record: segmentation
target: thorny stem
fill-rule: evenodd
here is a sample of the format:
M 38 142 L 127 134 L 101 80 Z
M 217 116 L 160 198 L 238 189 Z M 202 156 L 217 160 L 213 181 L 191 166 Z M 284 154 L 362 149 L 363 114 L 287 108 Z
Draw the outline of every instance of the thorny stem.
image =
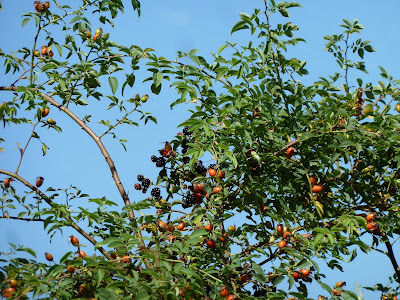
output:
M 44 199 L 47 204 L 53 208 L 57 208 L 58 206 L 57 204 L 53 203 L 51 199 L 48 197 L 35 186 L 31 183 L 26 180 L 22 177 L 15 173 L 10 172 L 2 169 L 0 169 L 0 174 L 5 174 L 12 177 L 16 179 L 32 190 L 36 192 L 42 199 Z M 69 222 L 70 222 L 71 226 L 72 227 L 94 245 L 96 245 L 97 241 L 86 232 L 77 224 L 74 222 L 70 215 L 64 212 L 61 212 L 62 217 Z M 97 248 L 107 259 L 113 259 L 103 247 L 99 247 Z
M 20 166 L 22 162 L 23 157 L 30 142 L 34 133 L 34 131 L 39 122 L 38 122 L 34 124 L 32 131 L 28 140 L 23 150 L 20 147 L 20 152 L 21 154 L 19 162 L 15 172 L 15 174 L 18 174 L 18 171 Z

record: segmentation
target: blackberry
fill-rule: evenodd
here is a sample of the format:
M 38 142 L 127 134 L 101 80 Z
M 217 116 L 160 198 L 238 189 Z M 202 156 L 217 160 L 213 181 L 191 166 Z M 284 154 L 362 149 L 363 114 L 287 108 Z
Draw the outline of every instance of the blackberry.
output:
M 144 178 L 142 182 L 143 189 L 146 189 L 147 191 L 147 189 L 150 185 L 150 179 L 146 178 Z
M 182 150 L 182 154 L 185 154 L 188 150 L 188 148 L 183 148 Z
M 141 186 L 139 183 L 136 183 L 134 186 L 135 189 L 137 190 L 141 190 L 142 187 Z
M 211 291 L 211 287 L 207 285 L 208 286 L 204 286 L 203 288 L 206 294 L 207 294 L 208 296 Z
M 192 136 L 192 132 L 190 130 L 189 132 L 189 127 L 187 126 L 185 126 L 182 131 L 184 135 L 190 136 L 191 134 Z
M 187 208 L 193 204 L 194 204 L 195 200 L 195 198 L 193 194 L 189 193 L 184 200 L 184 203 L 182 205 L 183 208 Z
M 151 194 L 152 196 L 157 198 L 158 197 L 160 196 L 160 190 L 157 186 L 155 189 L 154 187 L 151 191 Z
M 166 161 L 163 157 L 159 157 L 157 160 L 156 165 L 156 167 L 164 167 L 166 163 Z
M 188 164 L 190 161 L 190 157 L 183 157 L 183 162 L 184 164 Z
M 186 139 L 186 138 L 182 140 L 181 145 L 182 148 L 188 148 L 187 144 L 189 143 L 189 139 Z
M 204 166 L 200 160 L 199 162 L 195 164 L 194 168 L 195 170 L 198 174 L 202 174 L 206 172 L 207 170 Z
M 144 194 L 147 192 L 147 188 L 143 188 L 142 190 L 142 194 L 143 192 Z
M 158 157 L 156 155 L 152 155 L 151 157 L 151 161 L 155 163 L 156 161 L 157 163 Z
M 256 290 L 254 293 L 254 297 L 262 297 L 266 295 L 266 291 L 264 290 Z
M 215 164 L 210 164 L 208 168 L 211 169 L 217 170 L 215 169 L 217 169 L 217 165 Z
M 146 178 L 142 175 L 138 175 L 137 178 L 137 180 L 141 182 L 142 181 Z

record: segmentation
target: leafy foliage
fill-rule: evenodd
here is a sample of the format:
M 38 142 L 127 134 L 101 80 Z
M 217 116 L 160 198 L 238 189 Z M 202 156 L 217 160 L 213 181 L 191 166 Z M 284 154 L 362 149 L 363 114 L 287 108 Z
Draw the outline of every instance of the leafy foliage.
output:
M 194 49 L 186 53 L 180 51 L 176 61 L 158 55 L 153 49 L 119 45 L 100 29 L 93 34 L 88 16 L 92 13 L 103 23 L 111 22 L 124 8 L 121 1 L 85 1 L 76 9 L 53 2 L 57 8 L 33 12 L 24 15 L 23 25 L 34 23 L 38 31 L 32 49 L 24 48 L 13 54 L 0 53 L 5 66 L 4 73 L 22 74 L 13 84 L 0 90 L 15 92 L 14 100 L 1 104 L 0 110 L 5 126 L 31 124 L 33 137 L 41 141 L 44 156 L 48 147 L 40 139 L 37 126 L 62 133 L 62 128 L 46 117 L 45 107 L 58 107 L 92 137 L 106 159 L 124 204 L 122 211 L 114 210 L 117 204 L 105 198 L 90 198 L 77 187 L 66 189 L 49 188 L 45 193 L 17 173 L 4 170 L 0 172 L 23 183 L 30 191 L 23 194 L 4 179 L 1 206 L 4 218 L 40 221 L 51 236 L 66 227 L 73 227 L 102 254 L 90 257 L 82 254 L 78 241 L 76 253 L 69 251 L 59 261 L 49 264 L 39 263 L 33 250 L 13 245 L 2 265 L 0 274 L 4 292 L 14 278 L 20 283 L 15 291 L 19 298 L 43 296 L 56 299 L 219 299 L 222 285 L 241 299 L 283 299 L 289 297 L 308 300 L 309 283 L 318 284 L 333 298 L 358 299 L 356 293 L 328 285 L 318 265 L 324 261 L 329 268 L 342 270 L 343 262 L 355 260 L 359 251 L 368 253 L 380 244 L 386 245 L 388 258 L 395 261 L 391 242 L 400 232 L 398 184 L 399 180 L 399 116 L 391 111 L 391 104 L 398 99 L 398 82 L 381 67 L 382 80 L 375 84 L 349 77 L 349 70 L 365 71 L 364 54 L 375 51 L 369 42 L 357 37 L 364 27 L 357 21 L 342 20 L 343 33 L 325 36 L 327 51 L 333 55 L 341 71 L 306 86 L 299 79 L 308 75 L 305 61 L 285 56 L 289 48 L 305 40 L 295 35 L 298 28 L 294 23 L 272 24 L 269 18 L 276 13 L 288 19 L 290 9 L 301 5 L 295 2 L 264 1 L 266 6 L 249 14 L 242 13 L 230 32 L 247 31 L 250 35 L 247 44 L 240 45 L 226 42 L 209 62 Z M 181 126 L 185 128 L 152 159 L 161 170 L 154 182 L 141 175 L 135 188 L 145 193 L 154 186 L 163 187 L 163 196 L 153 188 L 150 197 L 131 203 L 112 160 L 101 139 L 109 134 L 125 147 L 126 139 L 116 136 L 116 127 L 122 124 L 138 126 L 140 120 L 157 122 L 155 117 L 139 108 L 149 95 L 124 99 L 124 91 L 135 84 L 135 71 L 141 69 L 143 59 L 146 63 L 152 93 L 159 94 L 168 80 L 179 95 L 170 107 L 187 102 L 196 104 L 189 117 Z M 92 115 L 79 118 L 69 109 L 90 106 L 93 99 L 110 102 L 106 110 L 115 109 L 122 115 L 116 122 L 99 119 L 99 123 L 107 128 L 97 136 L 90 128 Z M 398 292 L 399 272 L 396 265 L 390 288 L 380 284 L 369 288 L 393 296 Z M 80 207 L 72 215 L 69 200 L 81 197 L 98 206 L 95 211 Z M 52 27 L 65 31 L 65 41 L 56 41 L 48 30 Z M 40 33 L 45 34 L 47 45 L 36 53 L 36 40 Z M 238 214 L 246 221 L 236 228 L 231 220 Z M 66 204 L 53 201 L 61 192 L 67 195 Z M 22 109 L 34 114 L 33 118 L 18 117 Z M 365 244 L 364 235 L 373 235 L 373 246 Z M 121 85 L 115 73 L 127 72 Z M 102 93 L 105 81 L 110 88 L 112 95 Z M 88 222 L 91 232 L 85 232 L 79 225 Z M 132 1 L 132 7 L 140 13 L 140 2 Z M 20 258 L 18 252 L 26 252 L 34 258 Z M 209 167 L 202 164 L 205 159 L 214 161 Z M 352 61 L 355 52 L 362 61 Z M 20 147 L 22 161 L 28 142 L 25 148 Z M 46 201 L 47 207 L 38 206 Z

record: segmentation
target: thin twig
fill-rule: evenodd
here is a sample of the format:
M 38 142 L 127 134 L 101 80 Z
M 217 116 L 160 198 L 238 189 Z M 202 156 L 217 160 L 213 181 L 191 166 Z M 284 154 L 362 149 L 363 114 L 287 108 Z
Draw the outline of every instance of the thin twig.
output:
M 18 174 L 18 171 L 20 166 L 22 162 L 23 157 L 28 146 L 31 140 L 34 133 L 34 131 L 39 122 L 38 122 L 34 124 L 32 131 L 28 140 L 23 150 L 20 149 L 20 159 L 18 165 L 16 169 L 15 174 Z
M 16 179 L 22 183 L 30 189 L 36 192 L 47 204 L 53 208 L 57 208 L 58 206 L 57 204 L 52 202 L 52 200 L 48 197 L 35 186 L 19 175 L 2 169 L 0 169 L 0 174 L 5 174 Z M 65 220 L 66 220 L 71 223 L 71 226 L 95 246 L 98 242 L 85 231 L 76 223 L 74 222 L 70 215 L 64 212 L 61 212 L 61 214 Z M 111 259 L 111 257 L 106 250 L 102 247 L 97 248 L 106 258 Z

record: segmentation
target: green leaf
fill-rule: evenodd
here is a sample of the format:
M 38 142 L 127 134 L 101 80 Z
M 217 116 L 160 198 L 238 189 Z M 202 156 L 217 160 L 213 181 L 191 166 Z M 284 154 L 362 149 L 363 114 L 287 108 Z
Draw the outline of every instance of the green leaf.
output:
M 29 18 L 25 18 L 22 22 L 22 27 L 24 27 L 29 20 L 30 22 L 30 19 Z
M 146 300 L 150 299 L 150 296 L 145 292 L 140 292 L 142 293 L 137 294 L 134 299 L 137 300 Z
M 350 262 L 354 260 L 354 259 L 357 255 L 357 250 L 355 249 L 353 249 L 350 254 L 350 256 L 347 261 L 348 262 Z
M 246 23 L 246 21 L 242 20 L 238 22 L 233 26 L 233 27 L 231 31 L 231 35 L 232 34 L 235 32 L 240 30 L 249 28 L 249 27 Z
M 181 271 L 180 272 L 187 275 L 197 278 L 199 278 L 199 274 L 193 270 L 189 268 L 183 268 L 179 270 Z
M 99 287 L 104 277 L 104 271 L 100 268 L 98 268 L 97 273 L 97 287 Z
M 203 229 L 198 229 L 194 230 L 190 236 L 190 238 L 194 238 L 200 236 L 208 235 L 209 232 L 207 230 Z
M 273 285 L 275 287 L 278 285 L 284 280 L 285 276 L 281 275 L 279 276 L 274 280 Z
M 118 85 L 118 81 L 116 77 L 109 77 L 108 80 L 110 86 L 113 94 L 117 91 Z
M 157 88 L 159 87 L 162 81 L 163 77 L 162 73 L 160 72 L 157 72 L 153 73 L 153 75 L 154 87 Z

